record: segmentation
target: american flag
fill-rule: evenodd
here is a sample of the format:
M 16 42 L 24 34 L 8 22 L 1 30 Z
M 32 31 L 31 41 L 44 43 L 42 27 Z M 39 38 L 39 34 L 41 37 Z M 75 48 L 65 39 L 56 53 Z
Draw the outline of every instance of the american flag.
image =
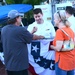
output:
M 43 39 L 41 40 L 36 40 L 31 42 L 33 43 L 29 44 L 28 44 L 29 58 L 29 62 L 34 68 L 35 72 L 39 75 L 55 75 L 55 51 L 51 49 L 51 51 L 49 45 L 52 44 L 52 39 Z

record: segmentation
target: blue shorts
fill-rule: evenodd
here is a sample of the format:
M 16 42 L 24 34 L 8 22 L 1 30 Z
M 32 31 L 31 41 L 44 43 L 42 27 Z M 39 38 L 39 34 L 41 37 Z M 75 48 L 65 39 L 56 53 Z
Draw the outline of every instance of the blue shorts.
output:
M 56 75 L 74 75 L 74 70 L 67 71 L 63 70 L 58 67 L 58 63 L 55 64 L 55 69 Z

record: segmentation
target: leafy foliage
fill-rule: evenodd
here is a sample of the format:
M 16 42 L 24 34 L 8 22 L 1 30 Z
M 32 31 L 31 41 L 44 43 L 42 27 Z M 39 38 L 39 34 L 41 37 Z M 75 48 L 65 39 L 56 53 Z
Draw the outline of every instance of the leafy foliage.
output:
M 35 5 L 39 5 L 41 1 L 42 2 L 44 0 L 6 0 L 6 3 L 9 4 L 22 4 L 20 3 L 26 4 L 30 4 L 34 6 Z
M 23 2 L 21 3 L 32 4 L 34 6 L 35 5 L 39 5 L 41 1 L 42 2 L 44 0 L 23 0 Z
M 9 4 L 15 4 L 14 0 L 6 0 L 6 3 Z
M 15 4 L 19 4 L 23 2 L 23 0 L 14 0 Z

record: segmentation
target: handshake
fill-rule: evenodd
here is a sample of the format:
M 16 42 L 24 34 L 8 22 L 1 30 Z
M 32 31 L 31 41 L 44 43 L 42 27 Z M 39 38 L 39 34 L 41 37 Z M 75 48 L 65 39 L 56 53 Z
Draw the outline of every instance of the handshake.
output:
M 37 28 L 38 27 L 33 27 L 32 31 L 31 32 L 32 34 L 39 35 L 42 37 L 46 38 L 50 38 L 50 34 L 51 36 L 49 29 L 48 31 L 46 30 L 43 31 L 42 29 L 42 31 Z

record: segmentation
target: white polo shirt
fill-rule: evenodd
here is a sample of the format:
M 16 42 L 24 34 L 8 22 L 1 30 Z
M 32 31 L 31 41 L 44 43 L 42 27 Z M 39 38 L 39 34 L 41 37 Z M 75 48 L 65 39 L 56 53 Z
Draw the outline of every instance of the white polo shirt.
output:
M 33 34 L 40 35 L 41 35 L 45 37 L 46 38 L 54 38 L 55 36 L 55 30 L 53 26 L 50 22 L 46 21 L 43 21 L 45 22 L 41 24 L 37 24 L 37 22 L 35 22 L 29 25 L 27 30 L 30 32 L 33 30 L 33 27 L 37 27 L 39 29 Z
M 70 27 L 75 33 L 75 18 L 72 14 L 72 16 L 68 18 L 68 22 L 69 21 L 71 25 Z

